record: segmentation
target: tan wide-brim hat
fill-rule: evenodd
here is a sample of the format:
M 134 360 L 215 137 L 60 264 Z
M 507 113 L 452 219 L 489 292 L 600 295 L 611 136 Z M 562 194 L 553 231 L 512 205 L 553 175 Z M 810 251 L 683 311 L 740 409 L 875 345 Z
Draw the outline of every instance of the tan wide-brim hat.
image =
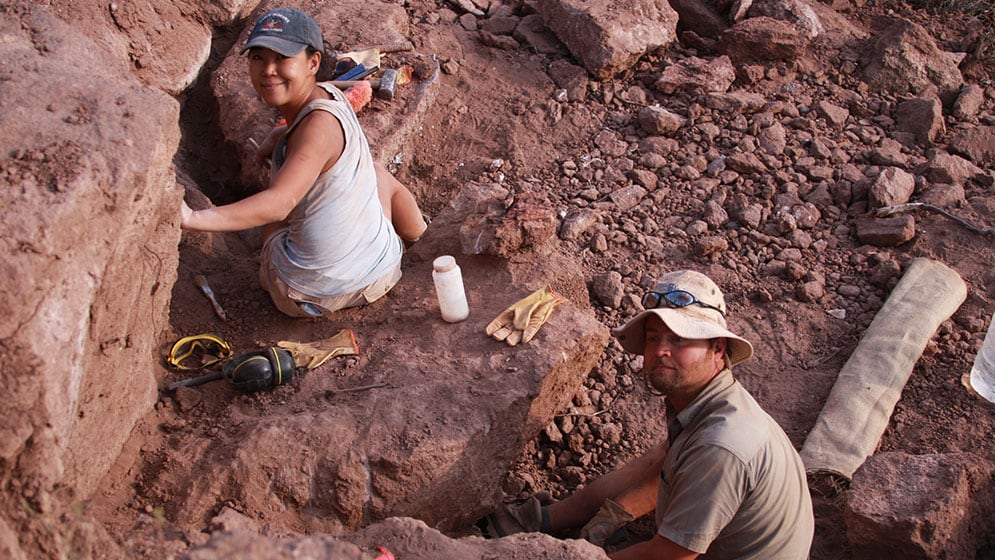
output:
M 655 315 L 661 319 L 668 328 L 678 336 L 689 339 L 727 338 L 727 353 L 730 367 L 751 358 L 754 352 L 751 343 L 728 330 L 726 319 L 723 314 L 727 310 L 721 290 L 711 279 L 696 271 L 685 270 L 666 274 L 659 279 L 654 291 L 661 294 L 679 290 L 692 294 L 696 300 L 715 308 L 694 304 L 683 307 L 659 307 L 646 310 L 638 314 L 622 326 L 612 330 L 613 335 L 627 352 L 643 355 L 645 348 L 645 323 L 650 315 Z

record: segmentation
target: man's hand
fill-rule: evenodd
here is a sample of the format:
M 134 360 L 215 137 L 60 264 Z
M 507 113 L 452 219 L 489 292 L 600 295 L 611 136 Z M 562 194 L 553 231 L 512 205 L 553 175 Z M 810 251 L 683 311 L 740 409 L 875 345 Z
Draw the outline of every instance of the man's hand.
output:
M 524 532 L 549 532 L 548 510 L 546 510 L 537 496 L 533 496 L 522 502 L 505 504 L 501 504 L 492 512 L 477 522 L 477 526 L 485 538 L 498 538 L 513 534 Z
M 611 499 L 606 499 L 597 514 L 581 529 L 580 537 L 598 546 L 604 546 L 606 540 L 616 532 L 634 519 L 634 516 L 627 511 L 619 504 Z

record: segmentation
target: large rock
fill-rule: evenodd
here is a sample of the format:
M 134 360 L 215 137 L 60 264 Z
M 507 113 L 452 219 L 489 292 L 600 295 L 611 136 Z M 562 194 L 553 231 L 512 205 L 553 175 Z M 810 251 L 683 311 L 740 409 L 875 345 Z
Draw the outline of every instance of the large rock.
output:
M 145 84 L 162 89 L 174 95 L 181 93 L 194 81 L 211 52 L 213 26 L 228 24 L 237 19 L 246 17 L 258 0 L 212 0 L 205 2 L 158 0 L 139 2 L 108 2 L 103 10 L 93 10 L 87 3 L 74 0 L 55 0 L 50 3 L 53 14 L 87 36 L 111 56 L 104 59 L 127 67 Z
M 844 513 L 847 535 L 856 558 L 873 558 L 894 557 L 906 559 L 974 559 L 976 552 L 995 526 L 995 489 L 993 464 L 971 453 L 938 454 L 917 456 L 898 451 L 872 455 L 854 474 Z
M 911 240 L 915 234 L 915 217 L 910 214 L 900 214 L 880 218 L 872 216 L 860 216 L 855 219 L 856 236 L 861 243 L 884 247 L 898 246 Z
M 626 2 L 624 7 L 598 0 L 538 0 L 538 10 L 546 24 L 595 79 L 605 80 L 632 66 L 638 58 L 648 52 L 668 45 L 675 40 L 678 15 L 666 0 L 633 0 Z
M 941 150 L 935 149 L 929 152 L 927 161 L 916 168 L 916 172 L 924 177 L 929 181 L 936 183 L 963 185 L 973 179 L 981 179 L 986 172 L 968 160 Z
M 943 117 L 942 104 L 938 98 L 913 98 L 902 101 L 896 109 L 895 114 L 897 138 L 901 139 L 908 138 L 907 144 L 915 143 L 924 146 L 929 146 L 941 135 L 946 132 L 945 122 Z
M 981 108 L 984 104 L 985 96 L 984 88 L 975 84 L 968 84 L 958 94 L 955 99 L 952 108 L 952 113 L 954 117 L 964 120 L 970 120 L 976 117 Z
M 949 145 L 949 151 L 967 158 L 976 164 L 989 167 L 995 167 L 995 126 L 980 126 L 958 130 L 951 139 Z
M 903 204 L 909 201 L 915 189 L 915 176 L 899 168 L 890 167 L 883 170 L 873 182 L 868 193 L 871 209 Z
M 871 39 L 863 56 L 863 78 L 874 89 L 898 96 L 913 95 L 926 97 L 930 94 L 937 94 L 945 103 L 952 102 L 964 82 L 958 66 L 959 61 L 955 55 L 941 50 L 925 28 L 909 21 L 897 19 L 891 25 Z
M 6 365 L 1 374 L 6 393 L 0 401 L 0 476 L 19 516 L 24 508 L 47 513 L 56 505 L 51 494 L 56 487 L 71 489 L 77 497 L 87 497 L 115 459 L 136 422 L 150 410 L 156 398 L 154 373 L 157 338 L 167 323 L 168 301 L 176 277 L 179 191 L 171 163 L 179 141 L 178 103 L 165 93 L 143 86 L 105 51 L 44 8 L 28 8 L 0 21 L 0 57 L 2 61 L 0 132 L 5 149 L 0 164 L 6 187 L 0 191 L 3 284 L 0 288 L 0 357 Z
M 332 558 L 336 560 L 372 560 L 386 550 L 395 557 L 410 560 L 469 559 L 498 558 L 527 558 L 537 560 L 604 560 L 606 556 L 603 550 L 583 540 L 562 540 L 541 533 L 522 533 L 495 540 L 485 540 L 479 537 L 450 538 L 419 520 L 408 518 L 390 518 L 347 536 L 337 537 L 321 535 L 287 538 L 266 538 L 248 530 L 236 530 L 215 533 L 207 543 L 189 552 L 185 557 L 189 560 L 220 560 L 232 558 L 243 560 L 266 560 L 286 558 Z
M 801 29 L 808 38 L 813 39 L 825 32 L 825 26 L 811 4 L 802 0 L 754 0 L 748 12 L 751 18 L 768 17 L 789 22 Z
M 794 23 L 764 16 L 765 17 L 752 17 L 738 23 L 722 33 L 718 45 L 720 50 L 735 62 L 754 61 L 795 61 L 803 55 L 810 41 L 810 36 Z
M 229 427 L 208 441 L 193 428 L 174 434 L 171 449 L 190 461 L 160 471 L 144 482 L 163 498 L 171 517 L 196 532 L 225 499 L 237 504 L 244 514 L 287 527 L 302 527 L 335 535 L 390 516 L 415 517 L 442 531 L 467 526 L 498 503 L 500 482 L 527 445 L 569 404 L 608 343 L 608 330 L 591 315 L 587 288 L 578 263 L 561 253 L 553 238 L 542 244 L 542 254 L 526 251 L 506 260 L 487 255 L 467 255 L 461 247 L 459 229 L 466 219 L 495 196 L 485 185 L 469 184 L 433 219 L 430 229 L 406 255 L 404 278 L 383 300 L 358 310 L 343 310 L 328 321 L 352 327 L 359 341 L 360 359 L 346 378 L 319 369 L 304 374 L 292 384 L 255 398 L 233 400 L 220 415 Z M 484 327 L 511 304 L 546 284 L 567 297 L 531 342 L 512 347 L 487 337 Z M 431 279 L 431 261 L 441 254 L 455 255 L 461 267 L 471 313 L 469 319 L 452 325 L 441 321 Z M 318 339 L 314 327 L 299 322 L 295 326 L 275 324 L 273 337 Z M 338 393 L 340 388 L 384 384 L 359 393 Z

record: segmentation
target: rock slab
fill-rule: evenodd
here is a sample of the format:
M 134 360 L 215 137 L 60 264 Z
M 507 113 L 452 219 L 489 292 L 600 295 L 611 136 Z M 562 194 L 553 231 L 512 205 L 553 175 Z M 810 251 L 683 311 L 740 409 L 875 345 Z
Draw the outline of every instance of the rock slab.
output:
M 170 292 L 177 275 L 178 211 L 182 191 L 176 186 L 172 160 L 179 142 L 179 104 L 165 93 L 142 85 L 123 65 L 114 67 L 107 52 L 45 9 L 36 6 L 0 21 L 0 100 L 0 141 L 5 147 L 0 163 L 5 188 L 0 191 L 0 267 L 5 281 L 0 286 L 0 357 L 7 366 L 0 375 L 6 396 L 0 400 L 0 478 L 5 481 L 4 518 L 15 519 L 27 511 L 56 516 L 60 503 L 54 493 L 61 488 L 71 488 L 77 499 L 89 497 L 120 451 L 134 427 L 156 401 L 155 348 L 167 323 Z M 45 532 L 41 530 L 24 536 L 20 544 L 0 549 L 11 552 Z M 94 80 L 94 68 L 101 68 L 100 80 Z
M 594 78 L 601 80 L 607 79 L 632 66 L 639 57 L 651 50 L 669 45 L 676 37 L 678 14 L 666 0 L 634 0 L 625 3 L 624 9 L 614 4 L 590 0 L 539 0 L 537 8 L 545 23 L 583 65 Z
M 506 260 L 489 255 L 469 255 L 460 248 L 459 225 L 493 192 L 470 183 L 433 220 L 430 229 L 406 255 L 405 277 L 431 278 L 431 261 L 440 254 L 454 255 L 460 265 L 471 314 L 467 320 L 452 324 L 441 321 L 431 283 L 402 281 L 391 292 L 391 296 L 360 310 L 338 312 L 335 319 L 352 325 L 361 346 L 356 370 L 344 378 L 317 370 L 305 373 L 291 386 L 280 386 L 267 396 L 232 403 L 231 429 L 218 434 L 212 447 L 198 438 L 176 444 L 192 462 L 161 472 L 153 483 L 174 493 L 165 507 L 200 531 L 198 523 L 220 508 L 219 499 L 234 500 L 249 518 L 280 511 L 282 524 L 338 535 L 391 516 L 415 517 L 440 531 L 469 526 L 498 502 L 501 480 L 526 447 L 570 402 L 608 343 L 608 330 L 590 313 L 586 286 L 577 264 L 547 244 L 541 256 L 526 252 Z M 484 327 L 511 304 L 546 284 L 570 300 L 558 306 L 533 341 L 513 347 L 487 337 Z M 337 390 L 364 385 L 377 385 L 359 394 Z M 398 324 L 426 325 L 419 329 L 397 329 Z
M 935 454 L 918 456 L 900 452 L 888 452 L 872 456 L 854 474 L 844 514 L 848 538 L 853 548 L 855 558 L 874 558 L 897 557 L 911 559 L 945 558 L 950 559 L 972 559 L 993 527 L 995 496 L 994 469 L 992 463 L 970 453 Z
M 17 68 L 17 80 L 0 80 L 0 93 L 8 110 L 0 112 L 0 129 L 8 149 L 0 163 L 8 187 L 0 195 L 4 277 L 0 307 L 2 350 L 5 363 L 20 365 L 4 372 L 15 398 L 3 399 L 5 423 L 0 445 L 5 465 L 13 465 L 20 453 L 32 454 L 39 464 L 22 457 L 21 468 L 46 470 L 45 481 L 76 484 L 85 496 L 112 460 L 132 425 L 155 401 L 152 346 L 166 323 L 169 293 L 176 274 L 179 231 L 176 222 L 180 193 L 170 164 L 179 139 L 177 102 L 164 93 L 141 85 L 131 75 L 109 72 L 101 81 L 92 81 L 88 68 L 101 66 L 102 50 L 41 8 L 18 19 L 5 19 L 0 31 L 5 75 Z M 64 468 L 69 480 L 60 480 Z

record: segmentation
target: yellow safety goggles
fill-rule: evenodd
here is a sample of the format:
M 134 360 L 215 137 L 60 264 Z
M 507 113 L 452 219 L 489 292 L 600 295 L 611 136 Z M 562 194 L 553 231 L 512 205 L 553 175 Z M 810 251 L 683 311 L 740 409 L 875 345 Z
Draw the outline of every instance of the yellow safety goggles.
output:
M 232 351 L 228 343 L 213 334 L 200 334 L 182 338 L 173 345 L 168 357 L 169 364 L 181 370 L 199 370 L 226 360 L 232 356 Z

